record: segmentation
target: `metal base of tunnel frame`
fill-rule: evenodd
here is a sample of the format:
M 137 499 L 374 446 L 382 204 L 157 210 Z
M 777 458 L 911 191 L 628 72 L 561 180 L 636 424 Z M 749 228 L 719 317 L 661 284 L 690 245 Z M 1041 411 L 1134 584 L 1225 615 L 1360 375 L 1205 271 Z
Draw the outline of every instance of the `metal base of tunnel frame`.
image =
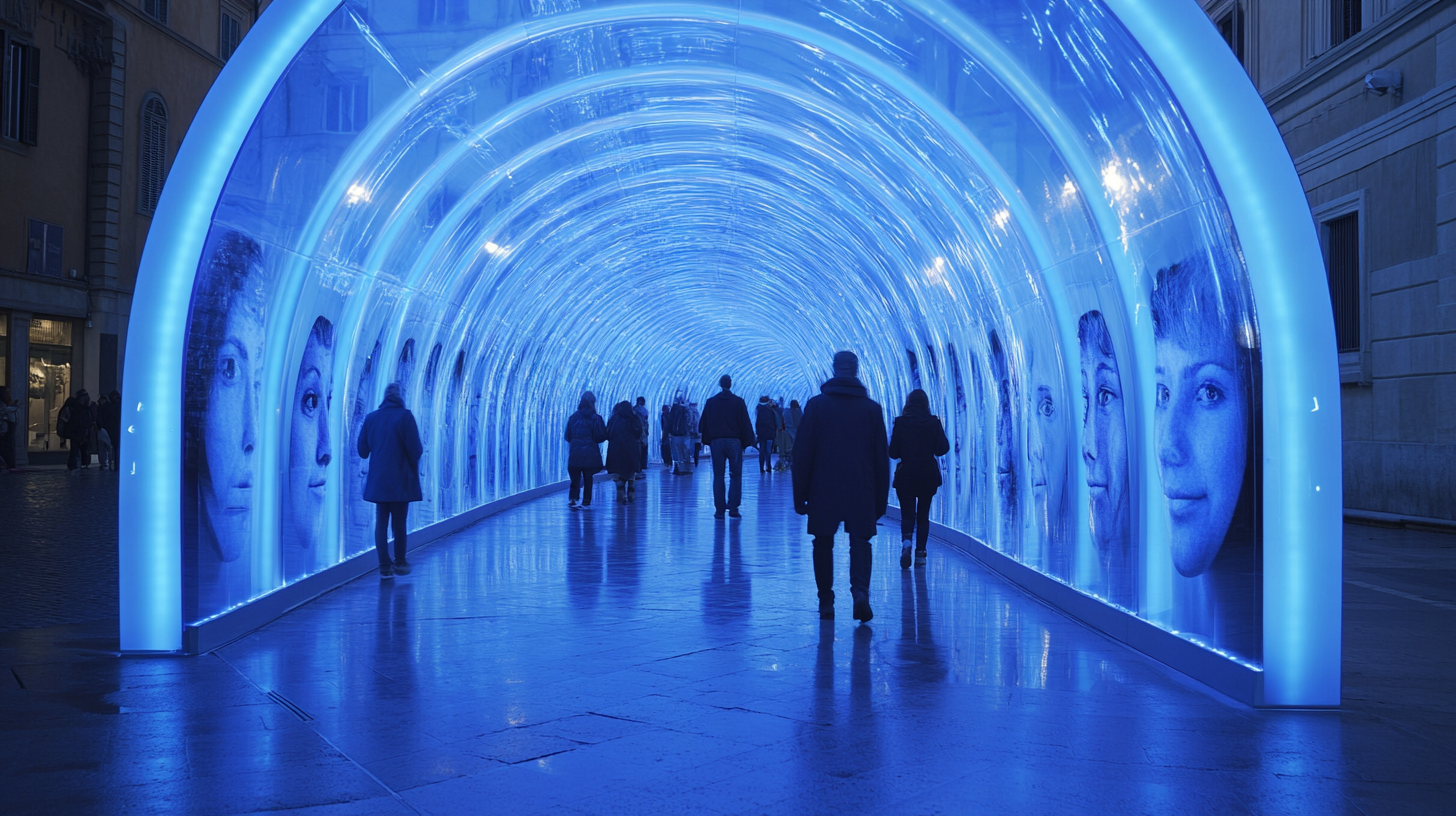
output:
M 218 617 L 184 627 L 182 654 L 195 655 L 207 653 L 239 638 L 328 592 L 379 568 L 375 551 L 371 548 L 329 568 L 282 587 Z M 456 516 L 409 533 L 409 547 L 411 554 L 428 545 L 488 517 L 520 504 L 565 490 L 570 482 L 563 480 L 519 493 L 488 503 Z M 609 474 L 598 474 L 597 481 L 609 480 Z
M 964 552 L 1024 590 L 1104 634 L 1237 701 L 1253 707 L 1263 707 L 1263 672 L 1234 662 L 1143 620 L 1106 604 L 992 549 L 972 536 L 932 521 L 932 535 Z M 890 505 L 887 515 L 899 520 L 899 508 Z

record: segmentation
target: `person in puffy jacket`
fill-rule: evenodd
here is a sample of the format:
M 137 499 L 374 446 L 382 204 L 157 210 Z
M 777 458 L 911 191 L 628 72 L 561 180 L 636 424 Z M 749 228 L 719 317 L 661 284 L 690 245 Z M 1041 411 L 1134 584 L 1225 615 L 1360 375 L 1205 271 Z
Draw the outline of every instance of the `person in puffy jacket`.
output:
M 931 413 L 927 393 L 916 388 L 908 395 L 902 415 L 895 419 L 888 450 L 889 458 L 898 460 L 893 483 L 901 510 L 902 548 L 900 563 L 902 569 L 911 567 L 912 535 L 914 539 L 914 563 L 916 567 L 925 565 L 931 500 L 942 483 L 942 475 L 936 458 L 949 452 L 950 445 L 939 418 Z
M 635 500 L 635 479 L 640 470 L 640 450 L 645 447 L 641 442 L 641 423 L 631 404 L 624 400 L 615 405 L 606 426 L 608 449 L 605 468 L 611 473 L 616 486 L 618 503 L 627 503 Z
M 409 503 L 422 500 L 418 464 L 423 452 L 416 421 L 404 404 L 400 385 L 396 382 L 388 384 L 380 407 L 366 416 L 358 438 L 357 449 L 360 458 L 371 460 L 363 495 L 364 499 L 376 505 L 375 543 L 382 578 L 409 574 L 411 567 L 406 559 L 407 547 L 406 522 Z M 394 538 L 394 560 L 389 557 L 386 536 L 386 527 L 392 527 Z
M 870 539 L 875 535 L 878 519 L 886 513 L 890 483 L 884 415 L 880 405 L 871 399 L 858 377 L 858 357 L 850 351 L 839 351 L 833 358 L 833 377 L 821 386 L 821 393 L 808 401 L 798 428 L 793 463 L 793 498 L 796 513 L 808 516 L 807 532 L 813 537 L 813 565 L 817 587 L 821 620 L 834 619 L 833 542 L 842 522 L 850 542 L 850 579 L 854 619 L 867 623 L 873 616 L 868 597 L 872 563 Z
M 599 445 L 608 439 L 605 423 L 596 410 L 596 396 L 590 391 L 585 391 L 581 397 L 577 411 L 568 418 L 564 438 L 569 444 L 568 469 L 570 477 L 569 509 L 589 509 L 592 501 L 593 477 L 604 468 Z

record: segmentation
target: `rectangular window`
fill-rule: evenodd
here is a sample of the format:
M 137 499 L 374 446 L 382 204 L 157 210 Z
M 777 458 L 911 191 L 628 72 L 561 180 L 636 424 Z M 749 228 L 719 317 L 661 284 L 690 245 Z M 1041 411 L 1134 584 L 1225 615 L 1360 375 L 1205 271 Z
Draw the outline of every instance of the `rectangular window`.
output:
M 63 256 L 63 227 L 32 219 L 28 223 L 28 237 L 27 246 L 28 256 L 27 271 L 31 274 L 62 278 Z
M 40 52 L 38 48 L 18 42 L 8 37 L 0 37 L 0 89 L 0 137 L 33 145 L 37 143 L 40 68 L 39 63 Z
M 345 133 L 360 132 L 368 122 L 368 82 L 342 82 L 328 84 L 326 91 L 325 118 L 325 130 L 330 132 Z
M 224 10 L 220 15 L 219 44 L 219 55 L 225 62 L 233 55 L 241 41 L 241 25 L 239 20 Z
M 1242 8 L 1237 4 L 1218 20 L 1216 24 L 1221 36 L 1233 52 L 1240 64 L 1244 64 L 1245 60 L 1244 51 L 1244 18 Z
M 142 10 L 149 16 L 164 24 L 168 23 L 168 0 L 142 0 Z
M 1362 30 L 1362 0 L 1330 0 L 1330 47 L 1339 45 Z
M 1334 315 L 1338 352 L 1357 352 L 1361 350 L 1360 313 L 1360 253 L 1359 212 L 1354 212 L 1325 223 L 1327 239 L 1327 268 L 1329 289 Z

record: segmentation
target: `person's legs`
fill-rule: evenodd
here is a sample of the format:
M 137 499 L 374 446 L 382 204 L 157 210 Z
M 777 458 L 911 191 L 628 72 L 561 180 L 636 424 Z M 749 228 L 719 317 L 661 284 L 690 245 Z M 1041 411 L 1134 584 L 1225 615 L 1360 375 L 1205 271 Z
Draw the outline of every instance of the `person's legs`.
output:
M 674 471 L 682 473 L 691 472 L 692 464 L 688 448 L 688 436 L 672 436 L 672 449 L 674 464 Z
M 388 532 L 388 526 L 390 518 L 390 503 L 376 503 L 376 513 L 375 538 L 376 550 L 382 574 L 392 574 L 392 563 L 389 557 L 387 544 Z
M 570 484 L 569 491 L 569 503 L 573 505 L 577 502 L 580 496 L 583 471 L 581 468 L 569 467 Z
M 642 478 L 648 465 L 648 450 L 649 446 L 645 441 L 640 444 L 640 466 L 637 474 L 637 478 Z
M 728 457 L 730 480 L 727 493 L 727 506 L 730 511 L 736 511 L 741 502 L 743 466 L 742 446 L 738 440 L 727 440 L 725 444 Z
M 591 506 L 593 493 L 594 481 L 594 474 L 581 469 L 582 487 L 582 499 L 581 506 L 586 507 Z
M 727 440 L 713 440 L 710 444 L 710 456 L 713 473 L 713 491 L 715 512 L 720 513 L 726 511 L 728 505 L 725 496 L 726 491 L 725 470 L 728 458 L 727 445 Z
M 624 477 L 619 474 L 614 474 L 613 479 L 616 489 L 616 499 L 618 503 L 626 503 L 626 495 L 627 483 L 626 479 L 631 477 Z
M 818 594 L 821 614 L 822 618 L 827 611 L 829 617 L 833 617 L 833 604 L 835 597 L 833 586 L 833 551 L 834 535 L 827 536 L 815 536 L 813 540 L 812 557 L 814 573 Z
M 394 540 L 394 564 L 397 572 L 403 573 L 408 571 L 407 555 L 407 515 L 409 506 L 409 502 L 394 502 L 389 504 L 389 513 L 391 517 Z
M 700 462 L 700 457 L 703 446 L 700 439 L 695 439 L 693 443 L 693 459 L 695 468 Z
M 912 564 L 912 542 L 917 514 L 917 497 L 911 492 L 901 489 L 895 489 L 900 509 L 901 533 L 901 548 L 900 565 L 902 569 L 908 569 Z
M 916 511 L 916 549 L 918 554 L 922 556 L 926 553 L 929 533 L 929 519 L 932 496 L 923 496 L 918 498 Z
M 871 574 L 872 558 L 870 539 L 850 535 L 850 575 L 851 593 L 854 600 L 854 615 L 856 620 L 867 622 L 873 615 L 868 602 L 868 588 Z
M 673 464 L 673 459 L 670 438 L 665 432 L 661 439 L 660 448 L 661 457 L 665 467 L 671 468 Z

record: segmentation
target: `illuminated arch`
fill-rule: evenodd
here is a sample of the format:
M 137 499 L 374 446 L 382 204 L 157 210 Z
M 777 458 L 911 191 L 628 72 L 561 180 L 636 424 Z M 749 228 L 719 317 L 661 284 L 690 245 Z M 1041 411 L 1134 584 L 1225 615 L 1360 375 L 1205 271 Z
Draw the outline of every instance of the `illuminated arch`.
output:
M 940 521 L 1066 586 L 1070 605 L 1111 601 L 1134 629 L 1107 628 L 1144 649 L 1147 630 L 1207 647 L 1205 679 L 1227 668 L 1256 678 L 1250 700 L 1273 705 L 1338 705 L 1341 487 L 1337 374 L 1322 265 L 1298 177 L 1258 96 L 1196 5 L 1147 0 L 1012 0 L 999 4 L 896 0 L 874 10 L 833 0 L 479 3 L 464 24 L 381 19 L 333 0 L 273 4 L 214 84 L 168 177 L 139 275 L 129 334 L 121 516 L 122 646 L 129 651 L 177 651 L 185 626 L 357 552 L 346 471 L 356 421 L 390 379 L 403 378 L 429 449 L 423 524 L 559 479 L 558 425 L 584 386 L 614 398 L 689 388 L 702 395 L 725 367 L 756 392 L 809 395 L 838 346 L 860 350 L 870 391 L 891 409 L 920 384 L 954 435 Z M 1258 558 L 1248 592 L 1263 605 L 1244 642 L 1178 628 L 1195 587 L 1174 568 L 1169 492 L 1160 468 L 1158 351 L 1150 306 L 1159 271 L 1193 257 L 1214 264 L 1219 307 L 1260 398 L 1246 424 L 1254 486 L 1238 493 Z M 257 440 L 249 442 L 249 553 L 241 596 L 197 606 L 196 550 L 195 422 L 182 408 L 200 389 L 188 339 L 196 343 L 217 235 L 236 228 L 261 252 Z M 1131 583 L 1114 591 L 1108 559 L 1088 531 L 1088 478 L 1079 413 L 1079 318 L 1104 314 L 1124 393 Z M 326 336 L 331 369 L 315 367 L 334 399 L 310 440 L 326 476 L 316 558 L 300 567 L 284 564 L 291 425 L 301 361 Z M 1057 523 L 1026 476 L 1048 452 L 1047 434 L 1063 453 Z M 1034 424 L 1037 387 L 1055 395 L 1060 418 Z

